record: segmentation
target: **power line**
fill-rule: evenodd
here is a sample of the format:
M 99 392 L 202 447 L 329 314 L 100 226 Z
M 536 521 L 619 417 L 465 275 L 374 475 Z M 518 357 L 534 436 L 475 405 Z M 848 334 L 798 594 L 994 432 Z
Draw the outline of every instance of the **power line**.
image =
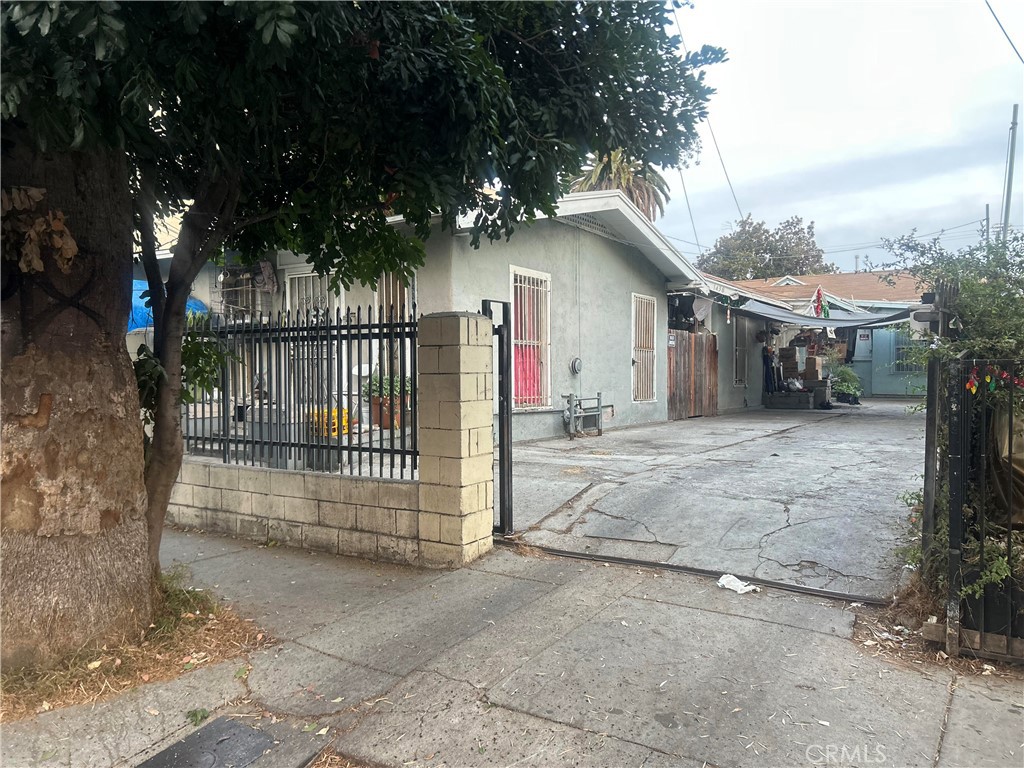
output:
M 854 253 L 866 250 L 884 248 L 884 244 L 880 241 L 871 245 L 852 248 L 832 249 L 827 249 L 823 252 L 828 255 L 837 255 L 847 253 Z M 962 241 L 966 242 L 978 237 L 972 233 L 953 234 L 945 239 L 947 241 Z M 921 238 L 912 238 L 916 240 Z
M 1017 56 L 1024 65 L 1024 58 L 1018 50 L 1004 27 L 995 12 L 988 0 L 985 0 L 985 3 L 1001 30 Z
M 733 199 L 737 209 L 740 219 L 744 219 L 744 214 L 740 206 L 732 183 L 725 164 L 724 159 L 711 124 L 710 117 L 706 117 L 705 119 L 716 150 L 724 174 Z M 689 52 L 686 46 L 682 33 L 682 28 L 679 19 L 677 9 L 673 6 L 673 14 L 676 26 L 684 53 L 688 56 Z
M 691 243 L 680 238 L 674 238 L 691 245 L 695 245 L 698 249 L 698 254 L 703 251 L 699 243 L 699 239 L 686 187 L 681 168 L 678 169 L 684 194 L 684 198 L 694 234 L 695 242 Z
M 739 215 L 740 219 L 744 219 L 744 214 L 740 206 L 730 178 L 717 142 L 709 117 L 706 121 L 722 167 L 728 185 Z
M 840 245 L 825 250 L 825 253 L 841 253 L 852 252 L 866 248 L 874 248 L 881 247 L 881 237 L 876 240 Z M 937 235 L 942 236 L 946 233 L 969 226 L 981 224 L 982 219 L 969 221 L 963 224 L 913 236 L 913 239 L 921 239 Z M 961 237 L 975 237 L 974 233 L 957 233 L 950 236 L 950 239 L 955 239 Z

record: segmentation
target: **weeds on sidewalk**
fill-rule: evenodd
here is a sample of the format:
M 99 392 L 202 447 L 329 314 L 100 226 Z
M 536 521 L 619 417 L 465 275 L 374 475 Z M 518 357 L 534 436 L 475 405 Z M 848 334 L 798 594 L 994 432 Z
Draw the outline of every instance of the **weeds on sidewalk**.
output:
M 0 721 L 10 721 L 68 706 L 99 701 L 146 683 L 169 680 L 200 666 L 242 656 L 254 649 L 269 644 L 268 636 L 251 622 L 240 617 L 229 608 L 220 605 L 211 593 L 185 585 L 186 573 L 182 567 L 165 573 L 161 578 L 160 588 L 162 603 L 140 642 L 128 642 L 116 647 L 107 646 L 78 653 L 51 669 L 4 672 L 0 679 Z

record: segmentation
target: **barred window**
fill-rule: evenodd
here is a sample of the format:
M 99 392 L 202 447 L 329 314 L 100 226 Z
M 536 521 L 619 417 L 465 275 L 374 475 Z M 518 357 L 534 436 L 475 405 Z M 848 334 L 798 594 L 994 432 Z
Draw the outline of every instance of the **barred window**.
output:
M 893 362 L 893 373 L 901 374 L 912 373 L 920 373 L 924 371 L 924 367 L 914 360 L 915 351 L 928 343 L 924 340 L 915 338 L 906 330 L 894 331 Z
M 304 315 L 308 311 L 312 316 L 325 318 L 335 316 L 337 310 L 344 307 L 345 293 L 343 289 L 337 294 L 330 288 L 330 278 L 311 273 L 289 275 L 287 283 L 287 309 L 294 313 L 300 313 Z
M 633 293 L 632 397 L 634 402 L 655 401 L 656 321 L 656 303 L 654 298 Z
M 520 409 L 551 407 L 550 394 L 549 359 L 550 353 L 550 275 L 512 267 L 513 361 L 513 408 Z

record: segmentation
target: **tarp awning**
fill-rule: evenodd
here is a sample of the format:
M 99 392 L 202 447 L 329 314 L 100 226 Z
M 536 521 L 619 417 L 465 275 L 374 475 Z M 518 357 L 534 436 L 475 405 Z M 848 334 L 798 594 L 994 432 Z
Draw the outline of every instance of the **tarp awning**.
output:
M 828 318 L 804 315 L 777 307 L 755 300 L 749 300 L 740 307 L 734 307 L 733 311 L 754 316 L 781 323 L 811 328 L 844 328 L 882 325 L 906 319 L 909 313 L 904 309 L 885 314 L 867 313 L 853 313 L 835 309 Z

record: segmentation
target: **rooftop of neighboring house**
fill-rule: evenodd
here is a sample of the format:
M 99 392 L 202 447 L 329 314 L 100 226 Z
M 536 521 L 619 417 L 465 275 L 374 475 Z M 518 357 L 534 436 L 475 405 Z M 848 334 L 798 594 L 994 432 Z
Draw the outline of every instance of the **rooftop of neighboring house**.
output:
M 724 296 L 735 294 L 748 298 L 760 301 L 767 304 L 785 308 L 789 306 L 782 298 L 756 288 L 747 287 L 745 282 L 760 282 L 758 281 L 741 281 L 729 280 L 715 276 L 709 273 L 702 272 L 701 274 L 709 288 L 714 292 Z
M 918 301 L 922 291 L 915 278 L 907 273 L 898 271 L 866 271 L 850 273 L 798 275 L 789 275 L 759 279 L 731 281 L 736 286 L 761 293 L 785 301 L 802 301 L 811 299 L 819 285 L 824 292 L 842 300 L 858 303 L 880 302 L 911 303 Z

